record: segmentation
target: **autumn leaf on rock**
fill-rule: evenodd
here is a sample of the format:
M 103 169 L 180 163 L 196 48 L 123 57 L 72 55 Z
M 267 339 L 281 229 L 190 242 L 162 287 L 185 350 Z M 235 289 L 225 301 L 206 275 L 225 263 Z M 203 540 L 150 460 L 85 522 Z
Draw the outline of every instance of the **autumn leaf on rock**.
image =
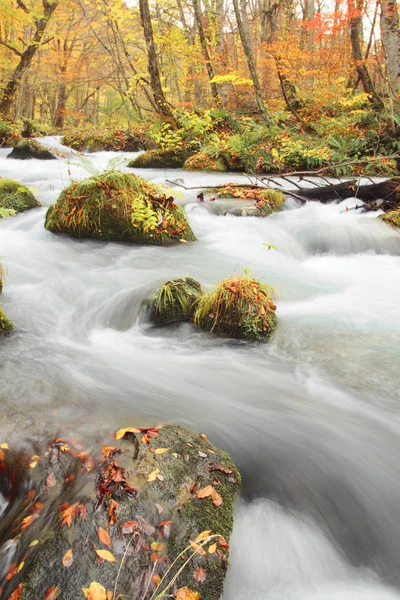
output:
M 204 498 L 211 496 L 212 501 L 214 505 L 218 507 L 222 504 L 222 499 L 221 497 L 218 493 L 213 486 L 209 485 L 196 492 L 197 497 L 201 499 Z
M 127 427 L 129 428 L 122 428 L 117 431 L 116 436 L 116 440 L 118 440 L 122 438 L 127 434 L 125 433 L 140 433 L 140 430 L 132 427 Z
M 210 545 L 208 549 L 208 552 L 211 554 L 215 553 L 217 546 L 215 542 L 214 544 Z
M 219 536 L 218 541 L 219 546 L 223 548 L 229 549 L 230 547 L 229 545 L 223 536 Z
M 199 593 L 193 591 L 186 587 L 182 587 L 177 591 L 176 596 L 175 595 L 176 600 L 201 600 L 200 597 Z
M 133 534 L 137 527 L 138 523 L 137 521 L 128 521 L 124 523 L 122 527 L 122 534 L 126 535 L 127 534 Z
M 156 480 L 158 473 L 159 475 L 160 470 L 157 468 L 149 474 L 147 478 L 147 482 L 152 482 Z
M 59 588 L 56 586 L 52 586 L 45 592 L 44 596 L 44 600 L 54 600 L 59 596 L 60 592 Z
M 14 592 L 10 595 L 8 600 L 19 600 L 21 593 L 23 585 L 23 584 L 20 583 Z
M 92 582 L 88 588 L 81 588 L 87 600 L 107 600 L 107 596 L 105 588 L 100 584 L 96 582 Z
M 111 562 L 115 562 L 116 560 L 114 556 L 110 551 L 100 549 L 102 550 L 96 550 L 96 554 L 101 558 L 104 560 Z
M 206 553 L 201 546 L 194 542 L 190 540 L 189 541 L 190 545 L 195 552 L 196 552 L 202 556 L 206 556 Z
M 206 530 L 202 532 L 195 538 L 195 543 L 197 543 L 209 537 L 211 533 L 211 530 Z
M 154 452 L 154 453 L 160 455 L 158 454 L 163 454 L 169 451 L 171 449 L 169 448 L 157 448 Z
M 47 487 L 53 487 L 57 484 L 56 483 L 55 477 L 53 472 L 51 472 L 47 478 L 46 483 Z
M 98 530 L 98 536 L 101 542 L 102 541 L 106 546 L 110 547 L 111 543 L 110 537 L 107 531 L 101 527 L 99 527 Z
M 115 500 L 111 499 L 109 504 L 108 511 L 109 521 L 110 525 L 114 524 L 116 521 L 116 516 L 115 512 L 119 505 Z
M 161 552 L 164 548 L 164 543 L 160 542 L 152 542 L 150 546 L 151 549 L 156 552 Z
M 206 572 L 204 568 L 200 567 L 199 567 L 194 571 L 193 575 L 193 579 L 194 577 L 195 581 L 201 584 L 205 582 L 206 578 Z
M 73 553 L 72 549 L 69 549 L 65 554 L 62 559 L 62 563 L 64 567 L 68 568 L 72 565 L 73 559 Z

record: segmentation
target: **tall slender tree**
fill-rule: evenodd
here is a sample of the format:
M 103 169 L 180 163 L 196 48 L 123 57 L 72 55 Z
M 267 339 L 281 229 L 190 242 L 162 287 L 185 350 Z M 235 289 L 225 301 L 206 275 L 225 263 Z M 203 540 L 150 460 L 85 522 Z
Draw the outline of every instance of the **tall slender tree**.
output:
M 400 85 L 400 36 L 398 6 L 396 0 L 380 0 L 381 13 L 380 18 L 381 39 L 385 55 L 386 70 L 390 91 L 392 95 L 399 99 Z

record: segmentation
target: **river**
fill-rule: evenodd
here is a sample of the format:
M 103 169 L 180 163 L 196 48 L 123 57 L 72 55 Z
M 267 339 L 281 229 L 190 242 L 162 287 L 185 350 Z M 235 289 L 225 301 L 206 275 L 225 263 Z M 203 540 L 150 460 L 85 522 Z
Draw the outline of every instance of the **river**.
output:
M 224 600 L 400 599 L 400 315 L 400 233 L 379 221 L 374 214 L 361 215 L 353 200 L 327 206 L 311 202 L 301 206 L 289 198 L 281 212 L 264 219 L 221 216 L 213 203 L 198 203 L 195 190 L 175 189 L 199 241 L 165 248 L 74 240 L 44 231 L 44 207 L 0 222 L 0 254 L 9 272 L 1 301 L 17 332 L 0 343 L 1 442 L 17 437 L 29 443 L 29 423 L 53 422 L 56 429 L 89 437 L 106 423 L 107 429 L 172 421 L 206 433 L 212 442 L 228 451 L 243 475 L 243 488 L 237 510 Z M 155 330 L 138 317 L 141 301 L 167 279 L 190 275 L 206 286 L 243 269 L 250 269 L 253 275 L 277 289 L 279 326 L 270 344 L 254 345 L 212 337 L 187 325 Z M 52 137 L 43 142 L 67 154 L 56 161 L 5 160 L 9 150 L 0 149 L 0 174 L 31 186 L 44 206 L 52 204 L 70 180 L 88 177 L 81 160 Z M 181 177 L 188 187 L 247 180 L 238 175 L 136 169 L 137 173 L 157 183 Z M 102 170 L 117 153 L 87 155 L 96 169 Z

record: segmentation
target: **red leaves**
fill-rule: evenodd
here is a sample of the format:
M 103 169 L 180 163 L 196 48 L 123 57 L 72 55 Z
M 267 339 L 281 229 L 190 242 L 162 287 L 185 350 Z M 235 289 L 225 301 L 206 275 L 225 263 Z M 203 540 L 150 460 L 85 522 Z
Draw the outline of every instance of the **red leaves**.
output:
M 59 511 L 61 511 L 60 517 L 62 520 L 62 526 L 66 525 L 69 527 L 71 526 L 73 517 L 78 518 L 81 520 L 87 516 L 87 506 L 78 502 L 71 505 L 67 502 L 59 507 Z
M 122 527 L 122 534 L 124 535 L 129 534 L 133 534 L 136 530 L 138 524 L 137 521 L 128 521 L 124 523 Z
M 234 472 L 230 469 L 228 469 L 219 464 L 215 463 L 211 463 L 207 465 L 209 466 L 207 467 L 211 470 L 209 471 L 219 471 L 226 474 L 231 474 Z
M 48 477 L 47 476 L 46 483 L 47 487 L 53 487 L 57 484 L 56 483 L 55 477 L 53 472 L 51 472 Z
M 8 600 L 19 600 L 21 593 L 23 585 L 24 584 L 20 583 L 14 592 L 10 595 Z
M 196 592 L 193 591 L 186 587 L 183 587 L 178 590 L 175 596 L 176 600 L 200 600 L 200 595 Z
M 146 520 L 139 516 L 137 520 L 137 526 L 138 530 L 142 532 L 145 535 L 151 536 L 155 535 L 156 530 L 154 526 L 148 523 Z
M 201 499 L 204 498 L 211 496 L 212 502 L 213 502 L 215 506 L 219 507 L 223 503 L 222 498 L 218 493 L 213 486 L 209 485 L 196 492 L 197 497 Z
M 110 525 L 112 525 L 116 522 L 117 518 L 115 512 L 119 505 L 117 502 L 112 499 L 110 499 L 108 510 L 109 521 Z
M 65 568 L 69 568 L 72 564 L 73 560 L 73 553 L 72 549 L 69 549 L 65 554 L 62 559 L 62 563 Z
M 200 567 L 198 567 L 193 573 L 193 577 L 196 582 L 201 584 L 205 582 L 206 578 L 206 572 L 204 568 Z
M 44 596 L 44 600 L 55 600 L 59 595 L 60 591 L 58 587 L 56 586 L 52 586 L 45 592 Z
M 159 532 L 159 537 L 168 539 L 170 535 L 172 521 L 163 521 L 158 524 Z
M 98 530 L 98 536 L 101 542 L 107 546 L 108 547 L 112 546 L 111 545 L 111 541 L 108 532 L 101 527 L 99 527 Z

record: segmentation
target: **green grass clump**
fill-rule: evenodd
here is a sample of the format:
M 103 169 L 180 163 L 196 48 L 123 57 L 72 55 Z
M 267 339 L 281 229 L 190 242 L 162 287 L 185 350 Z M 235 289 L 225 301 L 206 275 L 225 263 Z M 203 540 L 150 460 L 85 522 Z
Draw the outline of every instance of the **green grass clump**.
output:
M 154 185 L 137 176 L 117 171 L 110 171 L 89 178 L 79 183 L 74 183 L 60 194 L 56 204 L 49 208 L 46 215 L 45 228 L 55 233 L 66 233 L 73 237 L 156 245 L 169 244 L 178 241 L 192 241 L 196 239 L 186 219 L 184 211 L 174 203 L 173 197 L 168 197 Z
M 400 227 L 400 207 L 395 210 L 387 212 L 387 213 L 382 216 L 382 220 L 396 227 Z
M 236 276 L 222 281 L 210 292 L 204 295 L 199 302 L 194 317 L 194 323 L 205 330 L 233 338 L 239 338 L 258 341 L 267 340 L 273 332 L 277 324 L 277 318 L 275 313 L 276 307 L 272 299 L 273 291 L 271 287 L 249 278 Z
M 132 130 L 116 129 L 86 130 L 75 130 L 65 134 L 61 141 L 65 145 L 79 151 L 86 151 L 90 152 L 103 151 L 131 151 L 133 152 L 154 147 L 154 142 L 144 127 L 135 126 L 130 129 Z
M 205 149 L 198 152 L 191 157 L 186 160 L 183 166 L 184 170 L 193 171 L 220 172 L 226 172 L 227 168 L 224 162 L 221 158 L 216 158 L 211 152 Z
M 127 166 L 131 168 L 182 168 L 185 162 L 191 154 L 190 149 L 169 150 L 159 149 L 157 150 L 149 150 L 129 162 Z
M 16 144 L 10 154 L 7 155 L 7 158 L 21 159 L 22 160 L 28 159 L 35 158 L 43 160 L 51 160 L 56 158 L 47 148 L 35 140 L 31 139 L 23 139 Z
M 25 211 L 37 207 L 42 206 L 28 188 L 16 181 L 9 179 L 0 179 L 0 209 L 7 211 L 8 216 L 12 216 L 14 211 L 17 213 Z M 0 211 L 0 219 L 3 216 L 2 211 Z
M 243 212 L 241 213 L 248 216 L 256 216 L 263 217 L 268 216 L 274 212 L 279 211 L 284 201 L 284 194 L 277 190 L 261 188 L 257 186 L 252 187 L 236 185 L 235 183 L 217 187 L 216 194 L 218 198 L 235 198 L 253 201 L 253 205 Z
M 149 317 L 152 322 L 158 325 L 163 325 L 191 320 L 198 303 L 203 294 L 200 283 L 189 277 L 179 279 L 171 280 L 162 285 L 153 295 L 149 304 Z
M 14 325 L 13 324 L 8 318 L 5 314 L 3 310 L 0 305 L 0 335 L 2 335 L 6 334 L 10 332 L 14 329 Z

